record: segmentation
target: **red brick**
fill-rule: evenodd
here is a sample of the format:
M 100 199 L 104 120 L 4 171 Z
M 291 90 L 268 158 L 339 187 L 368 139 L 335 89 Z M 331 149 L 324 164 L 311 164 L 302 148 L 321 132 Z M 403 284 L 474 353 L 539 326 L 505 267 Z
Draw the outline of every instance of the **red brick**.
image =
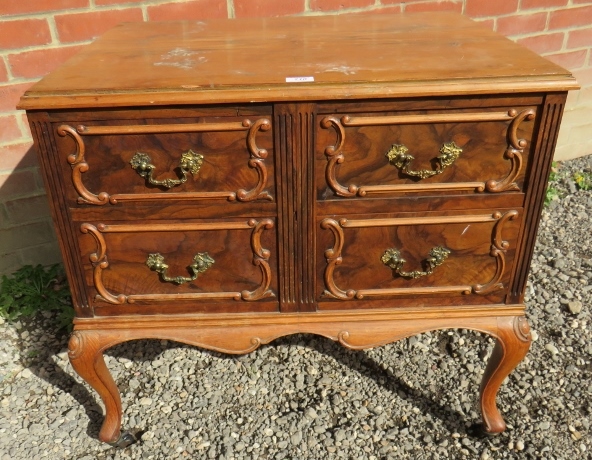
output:
M 402 7 L 400 6 L 383 6 L 382 8 L 376 9 L 366 10 L 354 13 L 355 14 L 392 14 L 401 13 L 402 11 Z M 385 3 L 386 0 L 382 0 L 382 3 Z
M 540 9 L 560 6 L 565 6 L 568 2 L 568 0 L 522 0 L 520 7 L 521 10 L 527 9 L 531 9 L 540 8 Z
M 592 47 L 592 28 L 585 28 L 587 29 L 573 30 L 568 33 L 567 48 Z
M 540 54 L 554 52 L 560 50 L 563 44 L 564 36 L 563 31 L 558 33 L 552 33 L 524 38 L 518 39 L 516 42 Z
M 23 262 L 23 264 L 35 265 L 40 264 L 46 266 L 62 262 L 62 259 L 58 244 L 54 235 L 53 241 L 49 243 L 43 244 L 38 246 L 23 248 L 20 252 Z
M 395 0 L 381 0 L 381 2 L 380 3 L 384 5 L 391 4 L 404 4 L 406 5 L 413 2 L 424 1 L 426 0 L 411 0 L 407 1 Z
M 144 0 L 95 0 L 95 5 L 99 6 L 106 5 L 114 5 L 132 3 L 136 3 L 146 1 Z
M 3 201 L 5 200 L 19 196 L 34 194 L 43 190 L 37 187 L 35 169 L 24 169 L 26 170 L 15 171 L 9 174 L 0 174 L 0 190 Z
M 0 82 L 6 82 L 8 79 L 8 75 L 6 65 L 4 62 L 4 58 L 3 60 L 0 56 Z
M 592 68 L 586 67 L 587 68 L 578 69 L 574 70 L 573 74 L 578 82 L 582 87 L 592 85 Z
M 0 254 L 14 252 L 15 250 L 25 248 L 50 242 L 55 240 L 55 234 L 51 225 L 46 221 L 42 222 L 38 222 L 11 228 L 0 231 Z
M 29 138 L 31 137 L 29 123 L 25 112 L 20 112 L 21 122 L 22 123 L 21 126 L 23 126 L 25 131 L 26 137 Z
M 0 16 L 6 15 L 23 14 L 27 13 L 44 12 L 58 10 L 62 10 L 85 7 L 89 7 L 89 0 L 0 0 Z
M 5 50 L 19 48 L 36 45 L 43 45 L 51 42 L 51 36 L 48 23 L 45 19 L 25 19 L 21 20 L 5 21 L 0 22 L 0 48 Z
M 5 206 L 10 221 L 16 224 L 42 220 L 46 220 L 50 216 L 47 196 L 45 194 L 41 195 L 33 196 L 6 201 Z
M 587 54 L 587 49 L 575 51 L 546 55 L 545 56 L 546 58 L 559 65 L 570 70 L 580 68 L 584 66 L 586 60 Z
M 568 28 L 576 26 L 581 26 L 590 25 L 592 18 L 592 5 L 588 6 L 580 7 L 554 11 L 550 12 L 549 29 Z
M 51 217 L 48 197 L 45 193 L 45 190 L 41 190 L 37 194 L 29 196 L 17 198 L 13 200 L 8 200 L 5 202 L 5 206 L 8 216 L 12 221 L 20 224 L 25 222 L 46 221 L 50 221 Z
M 0 148 L 0 171 L 6 171 L 6 172 L 38 166 L 38 163 L 35 151 L 31 142 L 27 142 L 25 143 L 13 144 L 1 147 Z
M 537 13 L 517 15 L 506 17 L 501 17 L 497 19 L 497 32 L 506 35 L 517 35 L 538 32 L 544 30 L 547 22 L 547 12 L 540 12 L 542 13 Z
M 19 269 L 23 264 L 20 259 L 17 253 L 14 252 L 9 254 L 3 253 L 0 258 L 0 275 L 4 274 L 8 275 L 13 273 Z M 0 218 L 2 217 L 0 213 Z
M 44 49 L 24 52 L 17 54 L 12 54 L 8 56 L 9 62 L 13 76 L 17 77 L 32 78 L 42 77 L 51 71 L 55 69 L 82 48 L 82 46 L 69 46 L 67 47 Z
M 0 143 L 6 143 L 14 141 L 20 139 L 22 136 L 22 134 L 18 124 L 17 117 L 14 115 L 6 115 L 4 116 L 0 116 Z
M 313 11 L 331 11 L 344 9 L 351 8 L 362 7 L 366 7 L 375 4 L 374 0 L 311 0 L 310 5 L 310 9 Z
M 61 43 L 65 43 L 89 40 L 98 37 L 106 31 L 123 22 L 137 22 L 143 20 L 142 12 L 140 8 L 129 8 L 129 9 L 97 11 L 82 13 L 55 15 L 55 21 Z
M 9 222 L 8 215 L 6 210 L 2 201 L 0 201 L 0 230 L 10 227 L 11 225 Z M 2 268 L 2 264 L 3 258 L 6 252 L 0 254 L 0 269 Z
M 288 15 L 300 13 L 304 12 L 304 0 L 285 0 L 281 1 L 277 0 L 234 0 L 235 15 L 237 18 L 244 17 L 267 17 Z
M 413 4 L 409 4 L 405 6 L 405 12 L 419 12 L 442 11 L 449 11 L 462 12 L 462 2 L 454 1 L 438 1 L 440 2 L 421 3 Z
M 466 0 L 465 14 L 472 17 L 487 16 L 494 16 L 516 12 L 518 5 L 518 0 Z
M 7 85 L 0 85 L 0 112 L 7 111 L 11 111 L 15 110 L 16 106 L 24 92 L 31 87 L 33 83 L 29 82 L 30 83 Z
M 216 18 L 228 18 L 228 12 L 226 0 L 197 0 L 183 3 L 168 3 L 156 6 L 148 6 L 148 16 L 150 20 L 160 21 L 169 20 L 196 20 Z
M 493 31 L 494 29 L 495 31 L 495 20 L 493 19 L 474 19 L 475 22 L 477 22 L 482 25 L 486 28 Z

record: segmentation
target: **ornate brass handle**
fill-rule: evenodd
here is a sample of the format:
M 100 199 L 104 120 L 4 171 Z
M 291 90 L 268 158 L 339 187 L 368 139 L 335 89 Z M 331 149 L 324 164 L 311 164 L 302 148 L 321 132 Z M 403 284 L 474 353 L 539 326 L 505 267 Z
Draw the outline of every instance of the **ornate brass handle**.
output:
M 203 155 L 194 152 L 190 150 L 182 154 L 179 165 L 182 175 L 180 179 L 173 179 L 169 178 L 162 180 L 154 179 L 152 175 L 155 168 L 151 163 L 151 159 L 149 155 L 144 153 L 139 152 L 134 155 L 130 162 L 132 168 L 142 177 L 146 179 L 149 184 L 163 186 L 169 189 L 175 186 L 180 185 L 186 182 L 188 178 L 188 173 L 194 175 L 198 173 L 203 163 Z
M 406 174 L 410 176 L 419 177 L 423 179 L 437 175 L 442 173 L 446 167 L 452 165 L 462 152 L 462 149 L 453 142 L 443 144 L 440 150 L 440 155 L 435 159 L 438 163 L 437 169 L 433 170 L 410 170 L 410 164 L 415 158 L 410 154 L 408 154 L 408 149 L 405 145 L 394 144 L 385 155 L 391 164 L 400 169 Z
M 192 264 L 188 267 L 193 274 L 191 277 L 185 277 L 181 276 L 171 277 L 167 276 L 168 265 L 164 263 L 164 258 L 160 253 L 149 254 L 146 264 L 150 269 L 159 273 L 163 281 L 175 283 L 178 285 L 193 281 L 197 278 L 199 274 L 204 272 L 211 267 L 211 266 L 215 261 L 210 257 L 208 253 L 199 253 L 194 256 Z
M 381 261 L 392 269 L 402 277 L 413 278 L 413 279 L 432 274 L 435 268 L 443 263 L 449 255 L 451 251 L 441 246 L 438 246 L 431 249 L 429 257 L 424 261 L 425 265 L 425 271 L 415 271 L 407 272 L 401 269 L 406 262 L 406 260 L 402 258 L 398 249 L 392 248 L 387 249 L 381 258 Z

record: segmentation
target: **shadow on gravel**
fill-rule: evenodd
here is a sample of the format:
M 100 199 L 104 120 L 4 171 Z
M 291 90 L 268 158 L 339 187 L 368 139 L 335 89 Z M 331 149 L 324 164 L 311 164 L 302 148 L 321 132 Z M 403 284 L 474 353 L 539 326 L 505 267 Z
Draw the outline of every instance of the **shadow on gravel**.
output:
M 452 433 L 472 436 L 467 426 L 466 415 L 438 401 L 436 395 L 430 395 L 408 385 L 390 371 L 386 370 L 363 350 L 350 350 L 329 339 L 311 334 L 296 334 L 279 338 L 266 345 L 262 345 L 260 349 L 273 348 L 279 346 L 291 347 L 301 345 L 322 355 L 335 359 L 338 363 L 374 380 L 376 384 L 381 386 L 392 393 L 394 397 L 402 398 L 421 410 L 424 414 L 428 413 L 441 420 L 443 424 Z M 145 362 L 153 361 L 166 350 L 193 346 L 170 341 L 166 345 L 162 345 L 156 340 L 152 340 L 150 346 L 143 347 L 144 354 L 140 361 Z M 130 348 L 123 344 L 119 344 L 108 350 L 106 354 L 114 358 L 124 358 L 132 360 L 138 360 Z M 225 354 L 196 347 L 202 352 L 222 360 L 247 360 L 249 355 L 235 355 Z M 120 384 L 119 388 L 122 393 L 126 390 L 126 384 Z M 478 422 L 478 419 L 470 422 Z
M 411 387 L 390 372 L 386 370 L 363 350 L 351 350 L 327 339 L 326 341 L 310 340 L 309 347 L 320 353 L 332 357 L 343 365 L 369 377 L 397 397 L 404 399 L 418 408 L 424 413 L 428 413 L 440 419 L 451 432 L 466 433 L 464 415 L 424 394 L 419 390 Z
M 30 332 L 26 340 L 19 338 L 18 345 L 21 357 L 20 364 L 38 377 L 46 381 L 56 389 L 72 396 L 79 405 L 83 407 L 89 420 L 86 431 L 87 436 L 97 439 L 104 418 L 104 414 L 99 395 L 93 390 L 88 389 L 74 378 L 75 372 L 69 365 L 69 372 L 64 371 L 59 365 L 61 352 L 68 349 L 69 334 L 49 328 L 45 325 L 37 324 L 37 320 L 22 320 L 23 330 Z M 156 347 L 148 347 L 142 358 L 141 362 L 150 362 L 167 349 L 184 345 L 179 343 L 170 342 L 168 346 Z M 132 360 L 136 359 L 132 351 L 128 349 L 124 343 L 107 350 L 104 356 L 123 357 Z M 125 391 L 125 384 L 119 383 L 120 391 Z M 65 415 L 71 408 L 59 415 Z M 49 344 L 41 347 L 37 344 Z
M 319 336 L 304 334 L 297 334 L 280 338 L 262 348 L 282 346 L 288 347 L 302 345 L 320 354 L 334 359 L 342 365 L 370 378 L 397 397 L 402 398 L 421 410 L 424 414 L 428 413 L 441 420 L 450 432 L 467 434 L 465 415 L 438 401 L 435 395 L 431 396 L 411 387 L 391 372 L 386 370 L 363 350 L 350 350 L 330 340 Z M 69 394 L 84 408 L 89 420 L 86 432 L 88 436 L 97 439 L 104 416 L 99 396 L 74 379 L 75 371 L 70 367 L 71 373 L 67 373 L 60 367 L 58 354 L 67 348 L 69 335 L 49 330 L 43 326 L 25 327 L 31 332 L 26 342 L 21 339 L 18 344 L 21 351 L 21 364 L 37 376 L 63 392 Z M 135 346 L 129 347 L 130 342 L 119 344 L 105 351 L 105 355 L 116 359 L 121 358 L 144 363 L 153 361 L 166 350 L 192 346 L 178 342 L 168 341 L 164 343 L 154 340 L 137 340 L 132 342 Z M 222 360 L 247 360 L 249 355 L 229 355 L 199 348 L 200 351 Z M 120 378 L 118 383 L 121 394 L 128 392 L 127 381 Z M 138 357 L 136 351 L 140 341 L 151 345 L 142 347 L 142 356 Z M 50 346 L 39 347 L 34 344 L 50 343 Z M 134 433 L 139 441 L 143 432 Z
M 30 334 L 26 341 L 19 339 L 19 348 L 21 352 L 21 364 L 35 375 L 44 380 L 57 389 L 72 396 L 78 404 L 84 408 L 89 420 L 86 433 L 91 437 L 97 439 L 103 419 L 103 409 L 97 402 L 98 395 L 77 382 L 72 375 L 64 371 L 58 364 L 60 360 L 58 356 L 67 346 L 70 335 L 50 329 L 45 325 L 36 324 L 35 319 L 29 324 L 25 324 L 24 329 L 28 330 Z M 37 344 L 49 344 L 41 347 Z M 65 410 L 61 415 L 65 415 Z

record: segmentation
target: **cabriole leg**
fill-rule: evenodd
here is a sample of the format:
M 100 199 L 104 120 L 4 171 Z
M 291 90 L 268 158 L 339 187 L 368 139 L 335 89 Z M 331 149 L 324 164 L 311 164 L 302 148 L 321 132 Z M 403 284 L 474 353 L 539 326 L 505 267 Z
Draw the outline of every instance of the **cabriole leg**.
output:
M 104 361 L 103 350 L 108 348 L 107 343 L 110 338 L 96 331 L 75 331 L 70 338 L 68 355 L 74 369 L 100 396 L 105 406 L 105 417 L 99 435 L 100 440 L 119 448 L 132 444 L 136 439 L 129 433 L 121 433 L 122 408 L 119 390 L 112 377 Z
M 524 358 L 531 344 L 530 327 L 525 317 L 499 317 L 498 322 L 498 334 L 496 343 L 484 373 L 480 390 L 480 399 L 483 422 L 482 431 L 486 434 L 497 434 L 502 432 L 506 429 L 506 425 L 497 407 L 496 400 L 497 393 L 503 381 Z

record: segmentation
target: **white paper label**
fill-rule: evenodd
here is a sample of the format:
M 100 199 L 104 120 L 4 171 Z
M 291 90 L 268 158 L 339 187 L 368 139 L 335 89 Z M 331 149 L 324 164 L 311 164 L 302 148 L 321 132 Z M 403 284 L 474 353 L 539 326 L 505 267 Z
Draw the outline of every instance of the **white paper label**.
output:
M 287 83 L 292 83 L 292 82 L 296 83 L 303 82 L 314 82 L 314 77 L 312 76 L 301 76 L 297 77 L 286 77 L 286 79 L 285 79 Z

